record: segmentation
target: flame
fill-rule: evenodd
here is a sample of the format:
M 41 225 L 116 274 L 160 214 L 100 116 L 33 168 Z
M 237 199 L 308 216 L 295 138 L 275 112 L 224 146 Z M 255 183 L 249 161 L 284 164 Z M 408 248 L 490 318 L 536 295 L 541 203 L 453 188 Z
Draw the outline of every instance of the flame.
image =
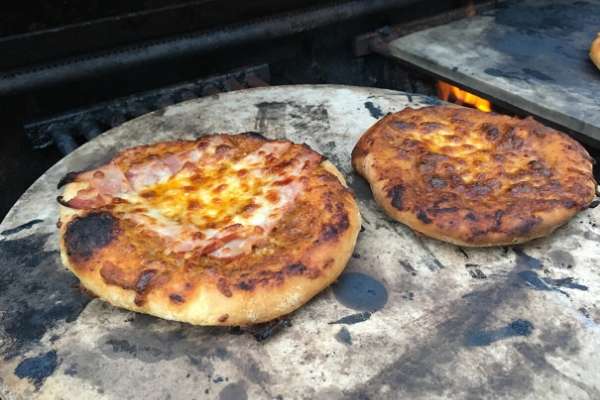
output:
M 442 81 L 437 81 L 437 87 L 438 97 L 443 100 L 452 102 L 461 105 L 465 105 L 473 107 L 485 112 L 491 112 L 492 108 L 491 102 L 466 91 L 462 90 L 457 87 Z

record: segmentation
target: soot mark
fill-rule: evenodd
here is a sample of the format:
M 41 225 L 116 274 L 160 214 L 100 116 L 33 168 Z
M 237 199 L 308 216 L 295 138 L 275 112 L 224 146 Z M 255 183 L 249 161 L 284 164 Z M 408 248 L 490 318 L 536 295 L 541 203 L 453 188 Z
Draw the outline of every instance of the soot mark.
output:
M 511 79 L 516 80 L 525 80 L 517 73 L 513 73 L 494 68 L 486 68 L 484 71 L 486 74 L 497 77 L 502 77 Z
M 267 132 L 271 129 L 275 128 L 284 121 L 287 105 L 283 102 L 263 102 L 256 104 L 258 111 L 256 116 L 254 129 L 259 132 Z
M 7 229 L 1 232 L 0 231 L 0 235 L 9 236 L 20 232 L 24 230 L 29 229 L 35 225 L 40 223 L 44 221 L 41 219 L 34 219 L 22 225 L 21 225 L 14 228 Z
M 384 115 L 382 111 L 379 107 L 379 106 L 370 101 L 368 101 L 364 103 L 365 108 L 369 111 L 370 114 L 373 118 L 378 119 L 382 117 Z
M 263 141 L 267 141 L 268 139 L 262 133 L 251 131 L 247 131 L 249 132 L 244 132 L 243 135 L 256 139 Z
M 417 274 L 417 272 L 415 268 L 409 263 L 405 261 L 401 260 L 400 259 L 400 263 L 403 268 L 409 273 L 412 275 L 410 276 L 416 276 Z
M 2 269 L 0 276 L 0 310 L 5 311 L 0 323 L 7 338 L 8 345 L 0 348 L 0 356 L 7 360 L 23 353 L 37 344 L 47 331 L 61 323 L 74 321 L 91 298 L 75 288 L 77 279 L 63 268 L 57 251 L 45 251 L 44 246 L 50 234 L 32 234 L 20 239 L 0 241 L 0 265 Z
M 244 327 L 234 327 L 230 328 L 230 333 L 238 335 L 240 334 L 247 333 L 251 334 L 258 342 L 262 342 L 272 337 L 280 332 L 286 328 L 292 326 L 291 320 L 287 318 L 280 318 L 275 320 L 260 324 L 252 325 Z
M 248 396 L 246 390 L 245 385 L 242 381 L 242 383 L 231 383 L 224 387 L 219 394 L 219 400 L 247 400 Z
M 557 279 L 545 278 L 544 280 L 550 285 L 556 287 L 561 287 L 586 291 L 588 290 L 588 287 L 584 285 L 579 284 L 575 282 L 573 277 L 566 277 L 568 278 Z
M 343 317 L 338 320 L 331 322 L 328 323 L 330 324 L 354 324 L 362 322 L 369 320 L 372 314 L 371 312 L 362 312 Z
M 341 303 L 347 307 L 360 311 L 365 311 L 374 312 L 384 307 L 388 299 L 388 294 L 384 285 L 368 275 L 361 273 L 350 272 L 342 274 L 336 283 L 332 286 L 335 297 Z
M 588 287 L 584 285 L 574 282 L 574 278 L 570 277 L 558 279 L 546 278 L 539 277 L 535 271 L 522 271 L 517 274 L 529 287 L 536 290 L 549 291 L 557 291 L 567 296 L 569 294 L 559 289 L 562 288 L 574 289 L 587 291 Z
M 19 363 L 14 372 L 16 376 L 22 379 L 28 379 L 33 383 L 37 390 L 41 387 L 45 379 L 54 372 L 58 364 L 57 355 L 55 351 L 50 351 L 46 353 L 35 357 L 25 359 Z
M 487 279 L 487 277 L 483 271 L 481 271 L 478 264 L 472 264 L 467 263 L 465 266 L 471 277 L 471 278 L 476 279 Z
M 465 344 L 470 347 L 482 346 L 486 346 L 499 340 L 517 336 L 530 336 L 534 328 L 532 323 L 526 320 L 519 319 L 514 321 L 502 328 L 494 330 L 484 330 L 467 332 L 465 340 Z
M 371 189 L 368 183 L 361 177 L 357 174 L 353 172 L 350 179 L 348 180 L 348 184 L 352 189 L 356 197 L 360 200 L 366 201 L 372 199 Z
M 350 333 L 346 327 L 342 327 L 339 332 L 335 335 L 335 337 L 337 341 L 346 345 L 352 345 L 352 338 Z
M 519 266 L 536 269 L 541 269 L 543 264 L 540 260 L 534 257 L 528 255 L 519 247 L 513 247 L 513 251 L 514 251 L 517 257 L 517 265 Z
M 287 103 L 290 108 L 288 115 L 290 119 L 290 123 L 296 131 L 306 133 L 317 132 L 321 133 L 329 128 L 329 117 L 327 108 L 325 104 L 315 104 L 303 105 L 292 102 Z
M 593 200 L 588 206 L 589 210 L 590 209 L 596 208 L 599 204 L 600 206 L 600 200 L 596 199 L 597 200 Z
M 523 68 L 522 71 L 526 74 L 535 78 L 542 81 L 554 81 L 554 79 L 550 76 L 539 71 L 527 68 Z

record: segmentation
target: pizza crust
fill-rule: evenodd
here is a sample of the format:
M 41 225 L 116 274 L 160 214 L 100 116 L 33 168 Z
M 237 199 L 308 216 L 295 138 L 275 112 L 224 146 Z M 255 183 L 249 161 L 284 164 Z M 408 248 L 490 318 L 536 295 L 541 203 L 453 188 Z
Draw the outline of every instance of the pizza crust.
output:
M 579 144 L 567 136 L 529 119 L 524 120 L 453 107 L 429 107 L 419 110 L 408 109 L 385 117 L 367 131 L 361 138 L 353 151 L 352 162 L 354 169 L 369 182 L 376 202 L 394 219 L 429 237 L 466 247 L 481 247 L 517 244 L 548 235 L 571 218 L 594 199 L 596 185 L 592 173 L 591 158 Z M 470 183 L 465 182 L 470 175 L 474 178 Z M 539 170 L 526 170 L 532 166 Z
M 596 66 L 596 67 L 600 69 L 600 34 L 599 32 L 596 38 L 592 43 L 589 54 L 591 59 Z
M 321 169 L 334 176 L 338 186 L 334 201 L 343 206 L 348 224 L 326 240 L 317 240 L 304 248 L 303 254 L 295 254 L 299 264 L 281 265 L 282 271 L 273 282 L 253 284 L 251 288 L 230 282 L 225 288 L 221 286 L 221 278 L 207 276 L 187 291 L 185 297 L 174 297 L 173 293 L 187 283 L 177 277 L 145 294 L 142 305 L 138 300 L 138 294 L 134 288 L 121 287 L 103 279 L 101 262 L 104 252 L 119 251 L 116 244 L 111 243 L 93 255 L 90 262 L 79 265 L 69 253 L 65 239 L 69 225 L 86 213 L 64 206 L 60 206 L 60 251 L 63 264 L 77 276 L 84 287 L 112 305 L 137 312 L 145 313 L 166 319 L 180 321 L 198 325 L 248 325 L 267 321 L 292 312 L 305 303 L 330 284 L 341 274 L 352 253 L 360 228 L 360 215 L 353 197 L 347 189 L 342 174 L 328 160 L 320 162 Z M 61 200 L 63 204 L 74 198 L 82 187 L 82 183 L 72 182 L 66 186 Z M 137 261 L 124 259 L 123 268 Z M 307 270 L 319 272 L 314 276 L 307 274 Z M 117 236 L 116 241 L 122 240 L 122 236 Z M 331 188 L 336 185 L 329 181 Z

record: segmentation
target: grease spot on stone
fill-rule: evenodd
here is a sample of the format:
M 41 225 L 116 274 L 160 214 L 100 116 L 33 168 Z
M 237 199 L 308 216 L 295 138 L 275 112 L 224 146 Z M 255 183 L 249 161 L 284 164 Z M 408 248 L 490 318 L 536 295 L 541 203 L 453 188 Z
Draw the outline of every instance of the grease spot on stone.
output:
M 219 400 L 247 400 L 248 397 L 245 388 L 245 384 L 241 383 L 230 383 L 222 389 L 219 395 Z
M 581 290 L 587 291 L 589 287 L 575 282 L 573 277 L 569 277 L 556 279 L 539 277 L 535 271 L 522 271 L 517 274 L 529 287 L 536 290 L 551 291 L 557 291 L 567 296 L 569 294 L 559 289 L 563 288 Z
M 517 336 L 530 336 L 534 328 L 532 323 L 526 320 L 518 319 L 513 321 L 505 327 L 499 329 L 468 332 L 465 339 L 465 344 L 470 347 L 485 346 L 489 345 L 494 342 L 504 339 Z
M 369 111 L 370 114 L 373 118 L 378 119 L 382 117 L 384 115 L 382 111 L 379 107 L 379 106 L 370 101 L 368 101 L 364 103 L 365 108 Z
M 339 332 L 335 335 L 335 337 L 337 341 L 346 345 L 352 345 L 352 338 L 350 333 L 346 327 L 342 327 Z
M 542 268 L 542 262 L 538 259 L 534 257 L 528 255 L 519 247 L 513 247 L 513 251 L 514 251 L 517 257 L 516 261 L 518 266 L 521 266 L 529 268 L 538 269 Z
M 388 294 L 384 285 L 380 282 L 368 275 L 362 273 L 350 272 L 342 274 L 336 283 L 332 287 L 335 296 L 338 301 L 345 306 L 356 310 L 374 312 L 384 307 L 388 299 Z
M 40 388 L 44 380 L 54 372 L 58 364 L 56 351 L 50 351 L 40 356 L 25 359 L 19 363 L 14 372 L 16 376 L 22 379 L 27 379 L 31 381 L 36 388 L 36 390 Z
M 554 81 L 554 78 L 540 71 L 531 69 L 529 68 L 523 68 L 522 70 L 525 74 L 542 81 Z
M 41 219 L 33 219 L 33 220 L 18 226 L 14 228 L 7 229 L 1 232 L 0 231 L 0 235 L 9 236 L 20 232 L 24 230 L 29 229 L 35 225 L 40 223 L 44 221 Z
M 372 314 L 371 312 L 362 312 L 343 317 L 338 320 L 331 322 L 328 323 L 331 324 L 348 324 L 350 325 L 362 322 L 369 320 Z

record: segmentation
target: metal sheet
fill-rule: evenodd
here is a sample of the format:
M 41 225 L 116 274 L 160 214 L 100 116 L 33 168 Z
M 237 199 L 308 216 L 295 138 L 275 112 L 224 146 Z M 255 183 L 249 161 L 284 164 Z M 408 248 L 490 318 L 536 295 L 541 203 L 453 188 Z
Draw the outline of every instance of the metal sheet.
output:
M 589 59 L 588 52 L 592 41 L 600 29 L 600 0 L 579 1 L 557 0 L 502 1 L 495 10 L 484 12 L 480 15 L 408 35 L 391 42 L 388 47 L 392 56 L 513 106 L 579 133 L 595 141 L 600 141 L 600 73 Z
M 182 103 L 135 119 L 92 140 L 55 165 L 25 193 L 0 226 L 0 394 L 8 399 L 185 399 L 307 398 L 314 399 L 362 398 L 520 398 L 600 399 L 600 325 L 599 212 L 588 209 L 548 239 L 537 240 L 517 249 L 504 248 L 467 250 L 415 235 L 411 230 L 387 218 L 376 205 L 366 183 L 351 171 L 350 152 L 362 132 L 387 112 L 437 103 L 435 99 L 386 90 L 337 86 L 295 86 L 264 88 L 228 93 Z M 357 197 L 365 225 L 343 278 L 290 317 L 292 324 L 264 342 L 225 328 L 195 327 L 128 312 L 91 299 L 77 289 L 75 279 L 61 266 L 57 249 L 55 186 L 66 172 L 86 168 L 106 160 L 124 147 L 173 138 L 191 138 L 209 132 L 234 132 L 260 129 L 270 137 L 283 137 L 308 144 L 326 155 L 344 172 Z

